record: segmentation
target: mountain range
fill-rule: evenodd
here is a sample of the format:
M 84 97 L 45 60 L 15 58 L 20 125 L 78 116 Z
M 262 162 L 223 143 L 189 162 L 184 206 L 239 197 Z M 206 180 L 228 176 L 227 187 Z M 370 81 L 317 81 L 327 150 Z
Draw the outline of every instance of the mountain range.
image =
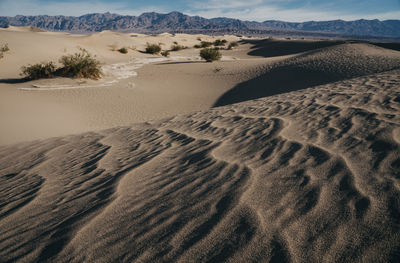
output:
M 364 20 L 364 19 L 352 21 L 335 20 L 329 21 L 289 22 L 269 20 L 263 22 L 245 21 L 229 18 L 215 18 L 209 19 L 197 16 L 191 16 L 176 12 L 165 14 L 150 12 L 135 16 L 122 15 L 107 13 L 100 13 L 88 14 L 77 17 L 69 16 L 50 16 L 46 15 L 30 16 L 25 16 L 19 15 L 12 17 L 0 16 L 0 27 L 15 26 L 33 26 L 50 31 L 84 32 L 97 32 L 105 30 L 112 30 L 122 32 L 155 33 L 165 32 L 176 33 L 228 33 L 258 35 L 274 33 L 305 35 L 324 35 L 333 36 L 337 35 L 383 37 L 396 38 L 400 37 L 400 20 Z

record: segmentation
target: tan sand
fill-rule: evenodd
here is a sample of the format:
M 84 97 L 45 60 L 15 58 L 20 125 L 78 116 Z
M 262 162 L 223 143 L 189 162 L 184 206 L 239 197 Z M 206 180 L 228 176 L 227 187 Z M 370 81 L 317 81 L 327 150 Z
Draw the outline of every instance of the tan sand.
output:
M 399 255 L 399 219 L 400 107 L 399 70 L 349 80 L 271 97 L 213 109 L 151 123 L 9 146 L 0 148 L 1 180 L 1 258 L 6 261 L 75 262 L 247 262 L 251 261 L 276 262 L 394 262 Z
M 35 132 L 38 139 L 42 129 L 53 127 L 44 137 L 97 128 L 90 132 L 10 145 L 0 145 L 0 260 L 7 262 L 355 262 L 396 262 L 400 256 L 400 53 L 366 44 L 337 43 L 320 48 L 304 50 L 304 45 L 280 56 L 268 57 L 271 53 L 259 48 L 256 58 L 246 55 L 252 46 L 246 44 L 225 55 L 235 57 L 216 63 L 200 63 L 193 58 L 180 61 L 155 61 L 140 68 L 128 64 L 115 71 L 109 67 L 111 75 L 98 82 L 89 81 L 76 88 L 79 80 L 56 79 L 14 84 L 0 84 L 1 124 L 10 124 L 6 142 L 30 139 L 28 133 Z M 107 32 L 91 36 L 69 36 L 62 34 L 36 32 L 40 37 L 96 39 L 114 34 Z M 104 48 L 106 65 L 128 61 L 111 61 L 113 55 L 123 57 Z M 138 75 L 118 80 L 117 72 L 127 74 L 135 70 Z M 17 126 L 28 131 L 11 138 Z M 178 54 L 195 54 L 196 50 L 184 50 Z M 146 122 L 116 127 L 141 119 Z M 98 86 L 113 80 L 119 81 L 107 86 Z M 144 54 L 136 52 L 137 58 L 148 58 Z M 207 109 L 215 104 L 225 106 Z M 4 57 L 10 62 L 12 53 Z
M 247 46 L 231 51 L 223 51 L 224 56 L 221 62 L 211 64 L 200 61 L 199 50 L 192 47 L 199 42 L 198 38 L 212 42 L 219 37 L 229 41 L 240 40 L 236 37 L 230 36 L 216 37 L 180 34 L 173 36 L 169 34 L 163 34 L 156 36 L 148 36 L 136 34 L 121 34 L 107 31 L 87 36 L 48 32 L 31 32 L 30 28 L 18 28 L 12 27 L 8 29 L 0 29 L 0 45 L 3 41 L 9 44 L 10 49 L 0 61 L 0 136 L 0 144 L 6 144 L 107 128 L 171 116 L 182 113 L 210 108 L 217 99 L 241 80 L 246 80 L 250 77 L 243 76 L 233 79 L 222 76 L 216 76 L 216 70 L 224 68 L 240 70 L 234 57 L 230 56 L 230 52 L 249 58 L 246 54 Z M 98 81 L 62 79 L 61 78 L 20 83 L 20 67 L 43 61 L 57 61 L 63 55 L 79 52 L 79 48 L 84 48 L 96 56 L 103 64 L 104 78 Z M 175 42 L 192 48 L 176 52 L 171 52 L 170 58 L 142 53 L 147 43 L 163 43 L 163 49 L 169 49 Z M 264 63 L 253 58 L 243 63 L 243 68 Z M 125 55 L 111 49 L 130 46 L 129 53 Z M 171 63 L 186 62 L 180 65 L 163 66 L 159 65 L 163 60 L 166 64 Z M 148 63 L 156 64 L 151 66 L 147 67 Z M 191 61 L 193 64 L 184 64 Z

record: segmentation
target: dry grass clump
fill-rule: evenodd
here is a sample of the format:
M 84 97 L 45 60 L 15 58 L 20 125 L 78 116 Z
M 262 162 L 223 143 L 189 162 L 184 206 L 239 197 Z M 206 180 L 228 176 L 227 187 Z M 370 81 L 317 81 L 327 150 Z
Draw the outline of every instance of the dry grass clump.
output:
M 161 52 L 161 48 L 160 44 L 153 44 L 147 43 L 147 45 L 145 51 L 146 53 L 153 54 L 157 54 Z
M 211 46 L 214 44 L 212 42 L 202 41 L 201 40 L 200 47 L 202 48 L 206 48 Z
M 166 50 L 164 51 L 163 52 L 162 50 L 161 55 L 165 57 L 169 57 L 170 53 L 170 51 Z
M 0 59 L 4 57 L 4 53 L 10 50 L 7 43 L 5 44 L 0 46 Z
M 63 66 L 57 69 L 53 62 L 44 62 L 36 64 L 21 68 L 22 72 L 21 75 L 28 79 L 35 80 L 33 79 L 48 78 L 58 76 L 65 77 L 80 78 L 99 79 L 102 74 L 100 64 L 101 63 L 97 60 L 90 54 L 85 49 L 81 49 L 81 51 L 72 55 L 68 55 L 62 56 L 59 61 Z
M 237 47 L 239 45 L 238 42 L 234 41 L 232 42 L 230 42 L 227 48 L 229 50 L 230 50 L 234 47 Z
M 171 51 L 179 51 L 187 48 L 186 46 L 178 45 L 180 44 L 175 44 L 171 46 Z M 174 43 L 176 43 L 175 41 Z
M 34 80 L 44 78 L 50 78 L 55 76 L 56 71 L 56 67 L 53 62 L 43 62 L 32 65 L 24 66 L 21 68 L 22 72 L 23 73 L 19 74 L 27 79 Z
M 208 62 L 212 62 L 220 59 L 222 55 L 221 55 L 220 51 L 212 48 L 205 48 L 200 51 L 200 57 L 207 61 Z

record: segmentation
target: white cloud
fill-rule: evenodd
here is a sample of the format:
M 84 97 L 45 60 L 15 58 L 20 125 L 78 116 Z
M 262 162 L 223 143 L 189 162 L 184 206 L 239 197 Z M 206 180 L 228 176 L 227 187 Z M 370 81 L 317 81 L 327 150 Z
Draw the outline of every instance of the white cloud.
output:
M 323 11 L 319 9 L 300 8 L 296 9 L 282 9 L 277 6 L 278 2 L 290 2 L 294 0 L 208 0 L 206 1 L 196 1 L 191 7 L 186 10 L 177 10 L 186 14 L 202 16 L 207 18 L 222 17 L 227 17 L 253 21 L 278 20 L 296 22 L 315 20 L 318 21 L 340 19 L 346 20 L 365 19 L 378 19 L 382 20 L 393 19 L 398 19 L 400 16 L 400 11 L 392 11 L 383 13 L 371 14 L 358 14 L 346 13 L 335 11 Z M 0 0 L 0 16 L 13 16 L 18 14 L 25 15 L 68 15 L 77 16 L 89 13 L 100 13 L 109 12 L 124 15 L 139 15 L 144 12 L 153 12 L 166 13 L 176 10 L 171 10 L 166 7 L 159 6 L 131 7 L 127 8 L 126 2 L 119 1 L 101 2 L 94 0 L 90 1 L 56 2 L 50 2 L 44 5 L 40 0 Z
M 261 4 L 266 1 L 260 0 L 230 0 L 232 1 L 226 0 L 210 0 L 206 1 L 203 1 L 197 2 L 193 4 L 194 9 L 214 9 L 235 8 L 239 8 L 244 7 L 255 6 Z
M 350 21 L 348 20 L 365 19 L 378 19 L 382 20 L 393 19 L 398 19 L 400 16 L 400 11 L 372 14 L 357 14 L 345 13 L 334 11 L 330 12 L 318 10 L 312 10 L 303 8 L 295 9 L 280 9 L 276 7 L 263 5 L 264 6 L 258 6 L 238 8 L 233 8 L 215 9 L 213 8 L 197 10 L 187 10 L 185 13 L 202 16 L 207 18 L 222 17 L 226 17 L 235 18 L 243 20 L 256 21 L 275 20 L 279 20 L 291 22 L 316 21 L 323 21 L 340 19 Z

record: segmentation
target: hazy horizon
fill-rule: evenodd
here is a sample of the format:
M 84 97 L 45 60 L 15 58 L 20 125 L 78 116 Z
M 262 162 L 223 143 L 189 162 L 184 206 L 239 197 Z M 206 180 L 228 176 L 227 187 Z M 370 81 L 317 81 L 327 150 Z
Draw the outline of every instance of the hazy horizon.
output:
M 301 1 L 297 0 L 233 0 L 229 1 L 223 0 L 207 0 L 202 2 L 191 0 L 179 0 L 171 2 L 167 2 L 159 0 L 139 0 L 135 1 L 121 0 L 111 2 L 103 0 L 82 1 L 72 0 L 58 0 L 54 1 L 46 0 L 0 0 L 0 16 L 29 15 L 47 15 L 52 16 L 56 15 L 75 16 L 79 16 L 91 13 L 104 13 L 108 12 L 123 15 L 139 15 L 145 12 L 169 13 L 173 11 L 177 11 L 192 16 L 199 16 L 207 18 L 224 17 L 252 21 L 279 20 L 293 22 L 337 20 L 338 19 L 348 21 L 362 19 L 366 19 L 370 20 L 375 19 L 383 20 L 400 19 L 400 0 L 388 0 L 383 3 L 377 0 L 370 0 L 361 2 L 354 0 L 341 0 L 332 2 L 325 0 L 320 1 L 314 0 Z

